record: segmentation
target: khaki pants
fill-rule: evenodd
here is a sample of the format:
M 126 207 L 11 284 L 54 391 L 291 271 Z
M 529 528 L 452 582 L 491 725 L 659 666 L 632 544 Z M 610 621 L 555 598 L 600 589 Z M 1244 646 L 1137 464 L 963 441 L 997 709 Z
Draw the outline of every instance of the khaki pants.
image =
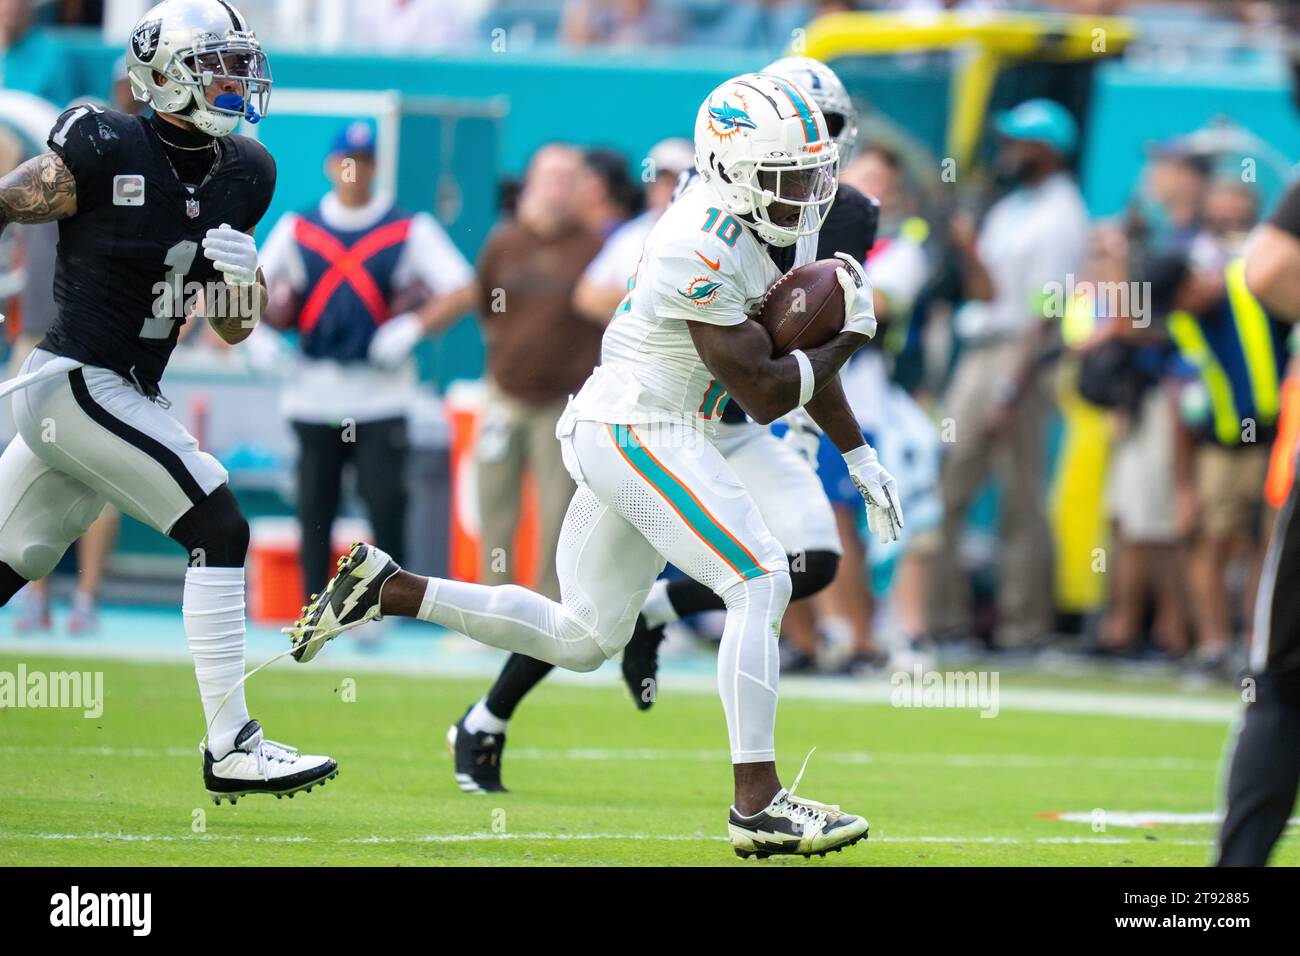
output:
M 522 482 L 525 471 L 531 472 L 537 485 L 540 510 L 539 574 L 535 590 L 552 599 L 560 599 L 555 559 L 561 525 L 575 486 L 562 461 L 560 444 L 555 435 L 556 424 L 567 403 L 563 400 L 541 407 L 524 406 L 490 385 L 476 448 L 479 506 L 481 529 L 481 580 L 491 585 L 512 583 L 515 572 L 514 536 L 520 520 Z
M 1234 448 L 1206 444 L 1197 448 L 1195 461 L 1197 494 L 1201 509 L 1201 525 L 1205 533 L 1218 538 L 1244 537 L 1253 541 L 1262 541 L 1265 536 L 1264 491 L 1269 462 L 1270 449 L 1267 444 Z
M 1009 378 L 1021 345 L 1014 340 L 972 348 L 961 357 L 945 401 L 945 414 L 952 419 L 952 440 L 946 445 L 940 483 L 943 506 L 942 543 L 934 564 L 935 577 L 931 591 L 931 625 L 936 631 L 968 629 L 970 596 L 956 557 L 969 506 L 991 474 L 1001 485 L 1001 514 L 997 644 L 1004 647 L 1023 645 L 1049 633 L 1053 623 L 1051 542 L 1045 511 L 1046 426 L 1052 403 L 1046 375 L 1040 375 L 1017 403 L 1017 415 L 1009 428 L 993 441 L 984 439 L 981 429 L 993 406 L 996 387 Z

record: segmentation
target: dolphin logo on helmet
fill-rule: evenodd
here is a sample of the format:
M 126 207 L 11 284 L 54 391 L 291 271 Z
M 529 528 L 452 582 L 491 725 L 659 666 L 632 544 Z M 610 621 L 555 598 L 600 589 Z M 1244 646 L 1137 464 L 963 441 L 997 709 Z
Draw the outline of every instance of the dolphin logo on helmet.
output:
M 839 152 L 816 101 L 796 83 L 779 76 L 753 73 L 732 78 L 711 92 L 698 110 L 695 131 L 696 166 L 701 178 L 731 214 L 746 221 L 763 241 L 775 246 L 790 246 L 802 236 L 813 235 L 820 229 L 837 191 Z
M 745 110 L 733 106 L 724 100 L 721 107 L 710 107 L 709 111 L 712 118 L 725 130 L 730 131 L 740 128 L 755 129 L 756 125 Z

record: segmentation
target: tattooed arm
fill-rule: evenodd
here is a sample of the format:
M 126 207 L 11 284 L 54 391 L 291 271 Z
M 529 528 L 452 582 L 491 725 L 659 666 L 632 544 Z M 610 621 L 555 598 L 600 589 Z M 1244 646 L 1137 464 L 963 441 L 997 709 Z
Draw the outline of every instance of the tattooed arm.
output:
M 238 344 L 247 338 L 265 311 L 269 298 L 267 283 L 262 270 L 258 268 L 255 283 L 247 287 L 232 286 L 222 283 L 218 285 L 213 305 L 207 309 L 208 321 L 218 336 L 229 345 Z
M 23 163 L 0 180 L 0 233 L 11 222 L 37 223 L 54 221 L 72 216 L 77 212 L 76 185 L 73 173 L 55 153 L 47 152 Z

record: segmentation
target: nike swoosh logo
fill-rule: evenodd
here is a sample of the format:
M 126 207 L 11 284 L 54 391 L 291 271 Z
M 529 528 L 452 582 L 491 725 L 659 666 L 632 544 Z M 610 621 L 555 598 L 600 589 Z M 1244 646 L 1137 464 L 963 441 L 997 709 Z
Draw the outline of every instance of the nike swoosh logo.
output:
M 714 271 L 718 270 L 720 267 L 720 259 L 715 261 L 709 259 L 697 250 L 696 251 L 696 255 L 707 265 Z

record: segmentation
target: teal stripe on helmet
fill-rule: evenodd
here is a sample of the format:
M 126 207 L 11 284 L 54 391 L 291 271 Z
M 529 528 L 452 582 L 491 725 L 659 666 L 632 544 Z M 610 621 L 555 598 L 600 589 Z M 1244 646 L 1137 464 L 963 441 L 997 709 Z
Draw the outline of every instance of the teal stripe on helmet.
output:
M 808 107 L 805 97 L 791 86 L 783 79 L 770 74 L 770 78 L 785 92 L 795 107 L 803 126 L 807 142 L 811 143 L 819 141 L 820 136 L 815 119 Z

